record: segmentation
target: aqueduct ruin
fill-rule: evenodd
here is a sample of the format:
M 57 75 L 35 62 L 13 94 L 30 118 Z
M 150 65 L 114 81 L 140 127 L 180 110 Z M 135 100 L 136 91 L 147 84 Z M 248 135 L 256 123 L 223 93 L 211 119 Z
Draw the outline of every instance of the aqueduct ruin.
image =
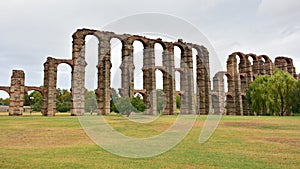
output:
M 212 97 L 213 105 L 215 112 L 221 113 L 229 115 L 256 115 L 250 113 L 248 105 L 246 101 L 246 92 L 250 83 L 254 80 L 256 76 L 261 75 L 272 75 L 275 68 L 289 72 L 294 78 L 299 79 L 296 73 L 296 71 L 291 58 L 281 56 L 275 58 L 275 62 L 273 63 L 270 58 L 266 55 L 244 54 L 240 52 L 236 52 L 229 55 L 227 62 L 227 71 L 223 71 L 219 72 L 214 76 L 213 81 L 213 88 Z M 227 78 L 227 84 L 228 90 L 227 93 L 224 89 L 224 76 L 228 77 Z M 253 61 L 251 63 L 250 57 Z
M 156 76 L 155 71 L 160 70 L 163 75 L 163 91 L 166 101 L 166 107 L 162 113 L 168 115 L 174 114 L 176 107 L 176 95 L 181 94 L 181 103 L 180 112 L 183 114 L 208 114 L 212 107 L 215 114 L 242 115 L 255 115 L 250 113 L 245 97 L 248 86 L 256 76 L 265 74 L 271 75 L 275 67 L 287 71 L 297 78 L 296 71 L 291 58 L 283 57 L 276 57 L 274 64 L 267 55 L 244 54 L 240 52 L 233 53 L 228 57 L 227 64 L 227 70 L 219 72 L 213 77 L 213 90 L 211 90 L 209 59 L 209 51 L 203 46 L 184 42 L 180 39 L 175 42 L 162 41 L 162 39 L 152 39 L 137 35 L 121 34 L 88 29 L 79 29 L 73 34 L 72 59 L 56 59 L 49 56 L 44 64 L 44 83 L 42 87 L 25 86 L 25 73 L 21 70 L 13 70 L 10 86 L 0 86 L 0 90 L 6 91 L 10 97 L 9 115 L 23 115 L 24 93 L 33 90 L 38 90 L 43 96 L 43 107 L 42 114 L 45 116 L 54 116 L 56 112 L 56 103 L 57 71 L 58 65 L 64 63 L 69 65 L 72 70 L 71 91 L 71 115 L 83 115 L 85 112 L 84 106 L 85 98 L 85 69 L 87 65 L 85 55 L 86 36 L 90 35 L 95 36 L 98 40 L 98 61 L 97 66 L 98 74 L 96 94 L 98 107 L 98 114 L 110 114 L 111 82 L 111 73 L 112 61 L 110 41 L 114 37 L 120 40 L 122 44 L 122 62 L 120 67 L 121 71 L 121 87 L 119 90 L 119 94 L 124 97 L 133 97 L 137 93 L 143 94 L 143 99 L 147 107 L 146 114 L 157 114 L 156 105 Z M 143 44 L 143 89 L 137 90 L 134 89 L 134 72 L 135 66 L 133 60 L 133 44 L 136 40 Z M 160 44 L 163 48 L 162 57 L 162 66 L 155 66 L 155 51 L 154 47 L 156 43 Z M 175 67 L 174 62 L 174 47 L 178 47 L 181 50 L 180 67 Z M 180 91 L 176 91 L 175 82 L 175 72 L 180 72 Z M 193 62 L 196 62 L 196 90 L 195 92 L 194 83 Z M 196 60 L 193 60 L 192 48 L 197 51 Z M 224 76 L 226 76 L 228 86 L 225 85 Z M 228 92 L 224 91 L 228 87 Z
M 85 68 L 87 65 L 85 59 L 85 37 L 88 35 L 94 35 L 99 41 L 98 48 L 98 86 L 96 90 L 98 109 L 98 114 L 106 114 L 110 113 L 110 100 L 111 90 L 110 86 L 111 80 L 111 62 L 110 39 L 115 38 L 120 40 L 122 44 L 122 63 L 120 67 L 122 72 L 121 79 L 121 88 L 118 90 L 121 96 L 133 97 L 136 92 L 142 93 L 148 109 L 146 111 L 147 114 L 156 114 L 156 92 L 155 71 L 160 70 L 163 75 L 163 90 L 166 100 L 166 105 L 163 114 L 174 114 L 176 107 L 176 94 L 180 93 L 181 97 L 181 113 L 186 114 L 194 114 L 199 111 L 202 114 L 207 114 L 209 110 L 210 94 L 209 55 L 208 50 L 204 47 L 196 44 L 186 43 L 181 40 L 174 42 L 167 42 L 160 39 L 152 39 L 136 35 L 122 34 L 116 34 L 112 32 L 107 32 L 88 29 L 79 29 L 73 35 L 73 40 L 72 59 L 56 59 L 49 56 L 44 65 L 44 86 L 35 88 L 43 94 L 43 115 L 48 116 L 56 115 L 56 96 L 57 74 L 57 68 L 59 64 L 64 63 L 68 64 L 72 69 L 71 93 L 72 99 L 71 115 L 84 115 L 85 83 Z M 24 86 L 24 72 L 19 70 L 14 70 L 10 87 L 3 87 L 1 88 L 9 93 L 11 102 L 9 112 L 10 115 L 22 115 L 23 111 L 23 96 L 27 88 L 34 88 Z M 134 90 L 133 83 L 134 78 L 133 49 L 133 41 L 139 41 L 144 45 L 143 58 L 143 83 L 144 89 L 138 91 Z M 159 43 L 163 48 L 163 66 L 155 66 L 154 44 Z M 193 47 L 198 53 L 197 58 L 197 79 L 197 91 L 194 90 L 193 65 L 193 60 L 192 51 Z M 180 47 L 181 55 L 180 68 L 175 68 L 174 63 L 174 46 Z M 180 92 L 176 92 L 175 87 L 175 71 L 180 72 Z M 195 91 L 197 93 L 197 98 L 195 102 L 194 96 Z M 18 83 L 12 83 L 17 79 Z

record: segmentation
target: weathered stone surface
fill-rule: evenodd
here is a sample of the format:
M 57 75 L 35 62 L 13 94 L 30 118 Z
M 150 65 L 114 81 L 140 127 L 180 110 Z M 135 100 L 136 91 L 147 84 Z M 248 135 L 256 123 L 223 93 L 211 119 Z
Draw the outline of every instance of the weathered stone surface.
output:
M 23 70 L 13 70 L 11 78 L 11 83 L 10 90 L 9 95 L 10 93 L 10 102 L 9 111 L 9 115 L 14 116 L 18 116 L 23 115 L 24 94 L 25 90 L 25 74 Z
M 236 52 L 229 55 L 227 62 L 227 70 L 224 74 L 225 74 L 227 78 L 228 91 L 226 94 L 224 91 L 224 76 L 222 72 L 217 73 L 214 78 L 213 90 L 212 94 L 214 98 L 212 99 L 215 112 L 221 113 L 229 115 L 255 115 L 250 113 L 247 101 L 246 100 L 246 93 L 248 89 L 249 84 L 254 80 L 256 76 L 261 75 L 271 75 L 275 67 L 288 72 L 294 76 L 297 79 L 296 71 L 291 58 L 283 57 L 277 57 L 274 65 L 267 55 L 262 55 L 258 56 L 254 54 L 244 54 L 240 52 Z M 239 57 L 240 63 L 238 65 L 237 61 L 237 57 Z M 252 62 L 251 64 L 250 58 L 252 58 Z M 223 109 L 224 105 L 226 109 Z

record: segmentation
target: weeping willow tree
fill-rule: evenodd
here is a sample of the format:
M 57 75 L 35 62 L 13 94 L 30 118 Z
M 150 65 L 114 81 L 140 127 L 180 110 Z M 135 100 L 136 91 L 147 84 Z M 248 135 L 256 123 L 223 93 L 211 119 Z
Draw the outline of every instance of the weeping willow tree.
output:
M 297 80 L 291 75 L 288 72 L 276 69 L 272 76 L 262 75 L 258 76 L 249 86 L 248 90 L 250 99 L 249 100 L 250 111 L 262 115 L 272 114 L 276 115 L 280 115 L 289 114 L 292 107 L 292 102 L 290 102 L 291 98 L 293 92 L 297 86 Z
M 262 76 L 258 76 L 249 86 L 249 87 L 248 91 L 250 99 L 248 99 L 250 103 L 250 111 L 253 112 L 257 113 L 259 115 L 265 115 L 270 113 L 269 109 L 268 108 L 273 104 L 273 100 L 271 92 L 269 89 L 270 77 L 266 75 L 260 75 Z

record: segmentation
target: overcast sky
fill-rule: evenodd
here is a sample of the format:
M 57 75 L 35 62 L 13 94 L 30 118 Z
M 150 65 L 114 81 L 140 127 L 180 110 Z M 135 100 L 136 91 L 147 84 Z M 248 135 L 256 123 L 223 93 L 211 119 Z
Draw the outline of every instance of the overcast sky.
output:
M 83 1 L 75 0 L 45 0 L 41 1 L 31 0 L 11 0 L 7 1 L 1 0 L 0 3 L 0 74 L 0 86 L 8 86 L 10 83 L 11 69 L 21 69 L 25 71 L 26 75 L 26 85 L 39 86 L 43 85 L 43 64 L 48 56 L 70 59 L 71 57 L 72 34 L 76 29 L 85 27 L 86 28 L 101 29 L 111 22 L 130 15 L 147 12 L 168 14 L 182 19 L 192 24 L 205 35 L 213 47 L 219 59 L 225 63 L 229 54 L 236 51 L 247 53 L 266 54 L 274 61 L 275 56 L 285 56 L 292 57 L 298 73 L 300 69 L 300 1 L 296 0 L 189 0 L 182 1 L 167 0 L 161 1 L 153 0 L 149 1 L 133 0 L 127 1 L 107 0 L 87 0 Z M 60 78 L 59 83 L 64 88 L 64 78 Z M 67 70 L 70 68 L 62 68 Z

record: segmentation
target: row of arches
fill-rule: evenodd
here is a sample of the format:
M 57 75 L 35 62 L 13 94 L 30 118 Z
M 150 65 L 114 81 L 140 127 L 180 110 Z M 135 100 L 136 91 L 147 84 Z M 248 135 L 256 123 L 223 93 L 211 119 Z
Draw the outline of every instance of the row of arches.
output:
M 151 107 L 155 93 L 156 88 L 162 88 L 168 101 L 166 108 L 168 114 L 173 114 L 176 100 L 176 91 L 181 89 L 181 93 L 185 93 L 183 98 L 188 103 L 194 103 L 193 99 L 196 89 L 199 96 L 197 102 L 202 102 L 203 105 L 210 100 L 204 98 L 209 95 L 209 62 L 207 49 L 202 46 L 184 43 L 181 39 L 177 42 L 165 42 L 160 39 L 149 39 L 141 36 L 122 34 L 124 35 L 117 35 L 111 32 L 104 32 L 86 29 L 76 31 L 73 35 L 73 45 L 72 60 L 64 60 L 49 58 L 45 64 L 45 72 L 44 85 L 46 93 L 45 105 L 44 115 L 51 115 L 55 114 L 54 99 L 51 92 L 56 86 L 56 76 L 57 66 L 62 63 L 66 63 L 70 65 L 72 69 L 72 82 L 71 86 L 72 92 L 72 115 L 83 115 L 83 100 L 85 84 L 85 67 L 87 66 L 85 49 L 86 41 L 86 36 L 92 35 L 96 37 L 99 43 L 96 66 L 97 68 L 97 85 L 96 94 L 98 98 L 98 107 L 101 115 L 109 113 L 109 97 L 110 89 L 114 83 L 114 78 L 111 78 L 111 74 L 121 74 L 121 80 L 116 81 L 121 83 L 119 90 L 120 95 L 125 96 L 133 97 L 135 90 L 145 90 L 145 102 L 151 112 L 156 112 Z M 113 54 L 112 43 L 121 44 L 117 51 L 121 51 L 121 56 L 112 58 Z M 186 113 L 193 111 L 195 105 L 191 106 L 182 106 Z M 177 57 L 173 55 L 176 50 L 180 50 L 180 54 L 179 62 L 175 62 Z M 135 56 L 135 48 L 142 50 L 136 53 L 143 56 Z M 199 110 L 205 113 L 206 105 Z M 200 93 L 203 95 L 204 99 L 200 100 Z M 197 54 L 193 55 L 193 49 Z M 136 47 L 137 42 L 140 47 Z M 138 61 L 134 60 L 139 57 Z M 185 97 L 191 100 L 186 100 Z
M 254 80 L 256 76 L 261 75 L 272 75 L 274 68 L 278 68 L 282 70 L 285 70 L 297 78 L 294 65 L 292 59 L 287 57 L 276 57 L 274 64 L 271 60 L 267 55 L 257 55 L 252 53 L 248 54 L 244 54 L 240 52 L 235 52 L 230 54 L 227 61 L 227 70 L 219 72 L 214 76 L 213 81 L 212 101 L 212 105 L 216 113 L 224 113 L 230 115 L 251 115 L 246 99 L 246 93 L 248 89 L 249 84 Z

